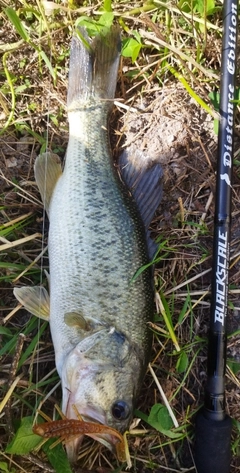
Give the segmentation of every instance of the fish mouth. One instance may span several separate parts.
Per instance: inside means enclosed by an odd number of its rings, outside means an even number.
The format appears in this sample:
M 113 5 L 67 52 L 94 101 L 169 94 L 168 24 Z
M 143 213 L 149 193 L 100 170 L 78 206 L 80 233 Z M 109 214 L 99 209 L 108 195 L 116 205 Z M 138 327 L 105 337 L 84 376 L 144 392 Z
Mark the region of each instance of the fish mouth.
M 83 436 L 82 434 L 77 437 L 69 438 L 69 440 L 66 439 L 65 447 L 69 461 L 73 463 L 77 461 L 80 447 L 83 440 L 84 435 L 90 437 L 95 440 L 102 444 L 106 447 L 113 452 L 117 452 L 117 455 L 121 460 L 124 455 L 123 453 L 124 449 L 124 441 L 122 435 L 117 431 L 107 426 L 104 413 L 95 409 L 91 408 L 81 409 L 81 413 L 79 413 L 79 418 L 77 415 L 77 411 L 74 407 L 74 405 L 68 405 L 66 414 L 67 418 L 72 419 L 80 419 L 88 425 L 96 426 L 97 432 L 92 431 L 92 429 L 87 430 L 86 428 Z
M 78 460 L 79 452 L 83 439 L 84 435 L 81 435 L 81 436 L 75 439 L 69 439 L 69 441 L 66 441 L 65 446 L 68 458 L 71 463 L 75 463 Z M 118 443 L 118 439 L 115 437 L 106 433 L 106 435 L 103 431 L 101 434 L 85 434 L 88 436 L 102 444 L 106 447 L 111 451 L 116 451 L 116 443 Z

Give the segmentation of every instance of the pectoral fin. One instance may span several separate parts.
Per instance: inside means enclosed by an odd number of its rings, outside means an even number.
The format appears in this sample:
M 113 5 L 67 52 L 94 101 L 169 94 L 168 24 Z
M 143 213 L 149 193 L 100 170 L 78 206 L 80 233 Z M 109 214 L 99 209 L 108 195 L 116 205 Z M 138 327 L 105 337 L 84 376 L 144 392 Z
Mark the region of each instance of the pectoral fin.
M 86 320 L 81 314 L 80 312 L 69 312 L 64 314 L 64 322 L 70 327 L 74 327 L 79 328 L 85 331 L 88 331 L 89 329 L 88 324 Z
M 51 152 L 47 152 L 38 156 L 35 162 L 34 168 L 35 178 L 37 184 L 41 195 L 42 201 L 47 212 L 49 212 L 49 207 L 53 191 L 57 182 L 59 178 L 62 174 L 62 170 L 61 163 L 59 156 Z
M 64 323 L 70 327 L 74 327 L 81 330 L 85 331 L 85 332 L 102 330 L 105 325 L 100 321 L 94 318 L 86 316 L 83 316 L 81 312 L 76 310 L 77 311 L 68 312 L 64 314 Z
M 50 302 L 49 295 L 47 291 L 44 287 L 38 286 L 33 287 L 25 286 L 27 287 L 14 288 L 13 292 L 17 300 L 32 314 L 44 320 L 49 321 L 50 313 Z

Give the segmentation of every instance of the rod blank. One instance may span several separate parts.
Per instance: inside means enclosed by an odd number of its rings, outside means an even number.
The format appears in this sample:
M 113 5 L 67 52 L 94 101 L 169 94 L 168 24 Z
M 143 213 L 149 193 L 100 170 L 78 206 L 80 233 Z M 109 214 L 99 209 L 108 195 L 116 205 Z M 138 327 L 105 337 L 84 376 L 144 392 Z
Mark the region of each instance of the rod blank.
M 212 287 L 208 349 L 207 378 L 205 393 L 204 407 L 197 416 L 196 423 L 195 461 L 198 473 L 230 473 L 232 421 L 225 411 L 225 386 L 226 352 L 227 343 L 226 328 L 228 293 L 228 274 L 230 243 L 232 180 L 234 141 L 234 108 L 237 48 L 238 4 L 236 0 L 224 0 L 223 17 L 223 29 L 222 60 L 220 90 L 220 116 L 218 142 L 215 211 L 213 249 L 212 282 Z

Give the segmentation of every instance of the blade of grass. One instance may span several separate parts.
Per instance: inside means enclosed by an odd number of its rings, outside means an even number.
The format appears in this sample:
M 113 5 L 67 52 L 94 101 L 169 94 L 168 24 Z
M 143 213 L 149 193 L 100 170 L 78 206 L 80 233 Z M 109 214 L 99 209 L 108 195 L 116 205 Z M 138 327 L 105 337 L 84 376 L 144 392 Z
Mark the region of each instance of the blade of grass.
M 3 135 L 6 130 L 13 119 L 15 111 L 16 101 L 15 93 L 12 81 L 11 76 L 8 70 L 7 64 L 7 60 L 9 53 L 10 52 L 7 52 L 3 54 L 3 56 L 2 60 L 3 64 L 4 72 L 6 76 L 10 91 L 11 95 L 11 109 L 7 121 L 3 127 L 0 131 L 0 136 Z
M 165 67 L 167 67 L 172 74 L 180 81 L 191 97 L 208 113 L 215 119 L 219 118 L 219 116 L 216 111 L 211 108 L 200 96 L 193 90 L 181 73 L 180 73 L 170 65 L 166 63 Z
M 161 396 L 168 410 L 170 416 L 172 420 L 175 427 L 175 428 L 179 427 L 179 424 L 168 401 L 157 377 L 155 374 L 155 373 L 150 364 L 149 363 L 148 367 L 155 382 L 157 386 Z
M 10 398 L 19 381 L 23 375 L 23 373 L 22 373 L 18 376 L 17 376 L 11 385 L 3 399 L 0 403 L 0 411 L 1 413 Z
M 6 243 L 2 245 L 0 245 L 0 252 L 26 243 L 37 238 L 42 238 L 42 234 L 38 233 L 35 233 L 35 234 L 22 238 L 16 241 Z
M 165 310 L 167 305 L 165 299 L 162 294 L 160 297 L 159 293 L 156 293 L 155 298 L 156 296 L 156 304 L 159 311 L 163 317 L 165 323 L 169 332 L 169 334 L 175 347 L 178 353 L 181 350 L 176 337 L 172 323 L 171 318 L 169 311 Z M 163 297 L 164 303 L 163 304 L 161 297 L 162 299 Z
M 4 10 L 7 15 L 9 19 L 12 23 L 17 31 L 24 41 L 29 42 L 30 40 L 30 38 L 26 30 L 15 11 L 10 7 L 9 7 Z

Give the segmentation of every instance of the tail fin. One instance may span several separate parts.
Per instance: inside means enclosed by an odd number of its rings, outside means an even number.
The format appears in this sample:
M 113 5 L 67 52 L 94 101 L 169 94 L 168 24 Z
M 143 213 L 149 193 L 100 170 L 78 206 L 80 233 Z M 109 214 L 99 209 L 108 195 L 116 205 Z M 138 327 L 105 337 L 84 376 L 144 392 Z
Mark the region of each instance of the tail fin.
M 120 53 L 120 34 L 118 28 L 112 27 L 106 35 L 101 34 L 97 35 L 94 39 L 90 39 L 87 34 L 85 28 L 79 28 L 72 40 L 70 58 L 69 79 L 67 105 L 69 110 L 74 110 L 78 104 L 84 102 L 92 97 L 94 100 L 109 99 L 113 99 L 115 93 Z

